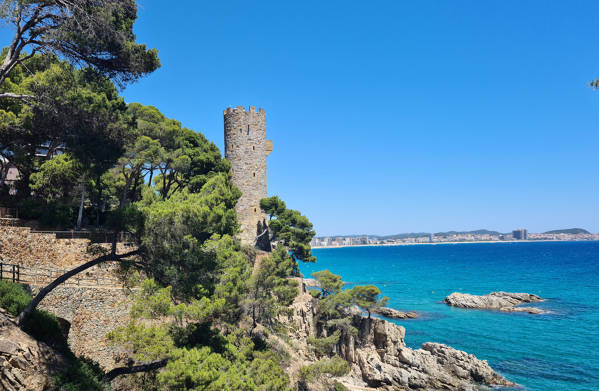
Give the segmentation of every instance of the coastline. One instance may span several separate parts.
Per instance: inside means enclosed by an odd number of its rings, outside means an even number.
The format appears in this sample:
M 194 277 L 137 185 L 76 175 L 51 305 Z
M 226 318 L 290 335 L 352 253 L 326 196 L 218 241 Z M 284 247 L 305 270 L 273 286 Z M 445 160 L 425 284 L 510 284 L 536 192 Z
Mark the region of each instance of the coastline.
M 464 241 L 442 242 L 433 242 L 411 243 L 394 243 L 372 244 L 339 245 L 329 246 L 313 246 L 312 249 L 330 249 L 354 247 L 376 247 L 397 246 L 430 245 L 444 245 L 467 244 L 484 244 L 491 243 L 495 244 L 504 243 L 530 243 L 553 242 L 596 242 L 596 240 L 548 240 L 517 240 L 473 241 Z

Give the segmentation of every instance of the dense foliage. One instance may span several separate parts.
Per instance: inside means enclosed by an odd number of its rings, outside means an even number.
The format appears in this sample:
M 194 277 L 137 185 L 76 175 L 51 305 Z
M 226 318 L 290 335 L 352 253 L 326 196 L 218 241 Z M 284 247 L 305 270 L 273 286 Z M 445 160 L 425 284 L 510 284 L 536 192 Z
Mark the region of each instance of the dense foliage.
M 340 276 L 332 273 L 327 269 L 315 272 L 311 275 L 318 281 L 321 291 L 320 295 L 324 298 L 331 294 L 335 294 L 339 292 L 343 287 L 343 283 Z
M 10 165 L 18 169 L 19 177 L 15 184 L 2 183 L 0 202 L 18 207 L 26 213 L 24 217 L 39 218 L 43 211 L 57 207 L 76 210 L 80 203 L 76 201 L 86 195 L 96 209 L 100 209 L 100 199 L 85 189 L 101 187 L 101 176 L 115 164 L 122 153 L 131 125 L 127 112 L 127 107 L 112 83 L 88 69 L 78 70 L 52 56 L 36 55 L 14 68 L 9 79 L 0 86 L 0 90 L 39 93 L 43 90 L 47 99 L 28 102 L 3 99 L 0 103 L 0 159 L 3 163 L 0 178 L 4 177 Z M 60 156 L 64 151 L 68 151 L 68 156 Z M 43 181 L 49 181 L 47 189 Z
M 287 248 L 279 247 L 269 256 L 262 259 L 261 263 L 257 266 L 248 283 L 249 293 L 244 303 L 247 312 L 251 317 L 254 328 L 259 323 L 269 325 L 273 324 L 280 313 L 284 312 L 298 294 L 298 287 L 296 281 L 289 279 L 296 267 L 296 262 L 289 256 Z
M 269 219 L 268 225 L 270 233 L 270 239 L 272 243 L 282 245 L 289 249 L 291 255 L 296 261 L 311 262 L 315 262 L 316 258 L 312 255 L 311 251 L 310 242 L 315 234 L 312 223 L 304 216 L 299 211 L 286 208 L 286 204 L 276 196 L 260 200 L 260 207 L 268 215 Z
M 12 71 L 24 60 L 36 53 L 51 53 L 66 59 L 71 63 L 88 67 L 102 75 L 108 77 L 121 84 L 132 81 L 160 67 L 156 49 L 148 50 L 145 45 L 136 43 L 136 38 L 133 32 L 133 25 L 137 17 L 137 8 L 135 0 L 4 0 L 0 4 L 0 17 L 9 23 L 14 29 L 14 36 L 0 67 L 0 86 L 8 77 L 12 77 Z
M 243 330 L 228 322 L 232 320 L 231 313 L 227 311 L 227 305 L 232 305 L 222 297 L 218 288 L 211 293 L 205 292 L 202 298 L 176 304 L 173 300 L 171 287 L 160 288 L 153 279 L 144 280 L 141 289 L 131 310 L 131 320 L 129 324 L 114 331 L 109 336 L 114 342 L 124 344 L 139 361 L 168 360 L 165 368 L 156 376 L 154 385 L 159 389 L 188 390 L 208 390 L 231 389 L 256 390 L 285 390 L 289 381 L 280 366 L 280 358 L 267 349 L 259 349 Z M 223 326 L 228 323 L 228 333 L 222 334 L 213 327 L 219 323 Z
M 374 285 L 355 286 L 350 289 L 342 289 L 344 284 L 340 276 L 332 273 L 328 270 L 312 273 L 319 284 L 321 291 L 315 296 L 319 299 L 316 311 L 316 321 L 320 328 L 328 331 L 327 336 L 309 338 L 308 342 L 316 353 L 322 356 L 329 356 L 335 346 L 344 335 L 357 335 L 357 330 L 353 325 L 353 317 L 360 313 L 359 309 L 357 313 L 353 308 L 357 307 L 367 312 L 369 319 L 372 309 L 386 305 L 388 297 L 380 297 L 380 290 Z

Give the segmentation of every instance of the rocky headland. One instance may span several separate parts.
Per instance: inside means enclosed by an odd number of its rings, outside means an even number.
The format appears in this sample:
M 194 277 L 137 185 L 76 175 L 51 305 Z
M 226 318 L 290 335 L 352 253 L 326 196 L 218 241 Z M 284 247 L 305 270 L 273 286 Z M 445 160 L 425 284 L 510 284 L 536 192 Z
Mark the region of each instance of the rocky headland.
M 405 328 L 378 318 L 367 318 L 355 312 L 352 317 L 352 324 L 358 331 L 357 335 L 346 334 L 341 337 L 334 351 L 350 364 L 350 373 L 336 380 L 352 390 L 378 389 L 384 390 L 477 390 L 495 386 L 514 386 L 515 384 L 497 373 L 483 360 L 479 360 L 475 356 L 439 343 L 424 343 L 420 349 L 409 349 L 404 342 Z M 289 318 L 280 320 L 292 330 L 287 341 L 277 340 L 278 345 L 283 345 L 290 354 L 291 367 L 286 368 L 293 382 L 297 381 L 300 367 L 315 361 L 315 357 L 308 347 L 307 338 L 316 336 L 321 337 L 332 331 L 320 329 L 315 321 L 315 310 L 318 302 L 308 294 L 300 294 L 292 305 L 293 313 Z M 330 388 L 325 384 L 302 384 L 300 380 L 297 388 L 307 390 L 325 390 Z
M 445 298 L 444 302 L 451 306 L 469 309 L 480 309 L 497 310 L 505 312 L 525 312 L 531 314 L 542 314 L 547 312 L 535 307 L 516 307 L 522 304 L 545 301 L 537 295 L 526 293 L 492 292 L 486 295 L 473 295 L 464 293 L 454 292 Z

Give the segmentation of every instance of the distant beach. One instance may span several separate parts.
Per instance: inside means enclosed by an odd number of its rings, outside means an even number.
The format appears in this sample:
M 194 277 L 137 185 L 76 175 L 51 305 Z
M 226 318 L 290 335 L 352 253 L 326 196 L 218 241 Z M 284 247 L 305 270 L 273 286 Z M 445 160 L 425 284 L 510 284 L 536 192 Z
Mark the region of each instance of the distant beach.
M 383 247 L 400 246 L 423 245 L 432 245 L 455 244 L 499 243 L 531 243 L 554 242 L 596 242 L 596 240 L 494 240 L 484 241 L 459 241 L 437 242 L 428 242 L 406 243 L 387 243 L 383 244 L 379 243 L 375 244 L 363 244 L 341 245 L 319 246 L 312 246 L 313 249 L 329 249 L 333 248 L 356 247 Z

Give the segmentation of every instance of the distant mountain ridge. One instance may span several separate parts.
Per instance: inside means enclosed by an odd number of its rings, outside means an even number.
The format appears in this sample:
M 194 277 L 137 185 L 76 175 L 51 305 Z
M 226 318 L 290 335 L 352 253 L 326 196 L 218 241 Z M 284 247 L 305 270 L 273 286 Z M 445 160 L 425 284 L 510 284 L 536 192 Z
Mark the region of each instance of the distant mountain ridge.
M 434 235 L 437 236 L 448 236 L 460 234 L 464 234 L 483 235 L 503 235 L 500 232 L 483 229 L 478 229 L 480 230 L 468 231 L 452 231 L 435 233 Z
M 584 229 L 580 228 L 572 228 L 568 229 L 561 229 L 544 232 L 546 234 L 590 234 L 590 232 Z
M 344 238 L 367 237 L 380 240 L 386 240 L 401 239 L 421 237 L 430 235 L 430 232 L 415 232 L 411 233 L 405 233 L 390 235 L 372 235 L 364 234 L 342 235 L 318 236 L 318 238 L 328 237 L 333 238 L 338 238 L 342 237 Z M 445 237 L 453 235 L 462 235 L 466 234 L 479 235 L 507 235 L 503 233 L 496 231 L 484 229 L 478 229 L 480 230 L 466 231 L 452 231 L 432 233 L 435 237 Z M 542 232 L 545 234 L 590 234 L 590 232 L 581 228 L 570 228 L 568 229 L 561 229 Z M 507 234 L 511 234 L 511 232 L 507 233 Z

